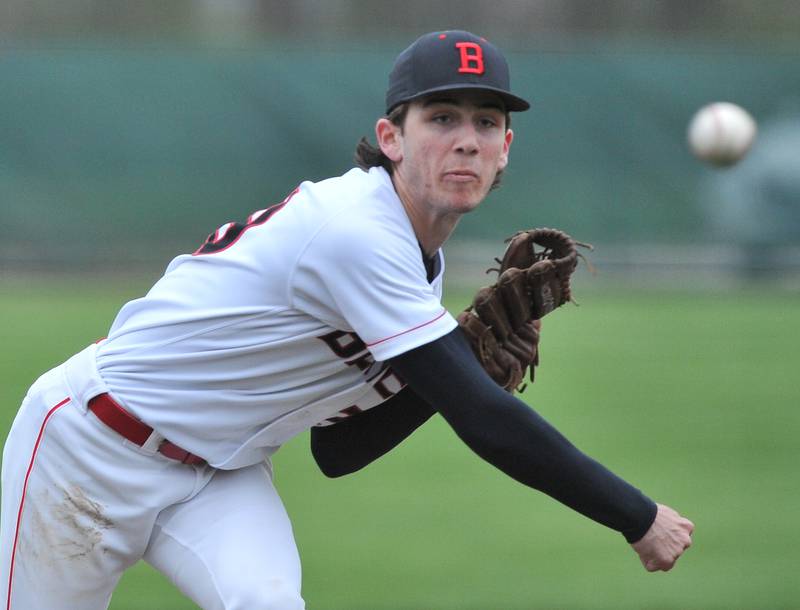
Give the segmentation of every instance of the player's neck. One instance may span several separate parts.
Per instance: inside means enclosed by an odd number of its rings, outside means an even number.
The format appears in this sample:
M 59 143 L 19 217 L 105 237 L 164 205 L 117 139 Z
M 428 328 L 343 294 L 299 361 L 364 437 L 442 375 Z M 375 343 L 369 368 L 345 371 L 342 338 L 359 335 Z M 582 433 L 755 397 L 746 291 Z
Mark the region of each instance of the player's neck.
M 447 240 L 455 228 L 461 216 L 452 214 L 445 219 L 438 219 L 436 223 L 430 224 L 421 223 L 415 224 L 414 220 L 409 214 L 417 238 L 426 256 L 431 257 L 440 249 Z
M 441 248 L 455 228 L 463 214 L 454 212 L 442 213 L 433 206 L 416 201 L 404 187 L 402 181 L 393 180 L 396 192 L 411 223 L 418 241 L 426 256 L 431 257 Z

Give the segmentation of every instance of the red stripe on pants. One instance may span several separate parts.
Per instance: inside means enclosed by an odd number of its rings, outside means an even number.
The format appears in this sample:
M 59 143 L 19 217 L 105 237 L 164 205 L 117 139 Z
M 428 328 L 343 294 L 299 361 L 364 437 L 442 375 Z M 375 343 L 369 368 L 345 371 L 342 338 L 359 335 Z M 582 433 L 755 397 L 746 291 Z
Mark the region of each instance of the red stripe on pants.
M 70 398 L 67 397 L 50 409 L 44 419 L 34 446 L 30 461 L 25 476 L 17 517 L 14 539 L 11 553 L 6 610 L 11 610 L 12 581 L 14 570 L 15 553 L 17 546 L 22 515 L 28 482 L 34 463 L 44 432 L 46 426 L 51 416 L 60 408 L 70 402 Z

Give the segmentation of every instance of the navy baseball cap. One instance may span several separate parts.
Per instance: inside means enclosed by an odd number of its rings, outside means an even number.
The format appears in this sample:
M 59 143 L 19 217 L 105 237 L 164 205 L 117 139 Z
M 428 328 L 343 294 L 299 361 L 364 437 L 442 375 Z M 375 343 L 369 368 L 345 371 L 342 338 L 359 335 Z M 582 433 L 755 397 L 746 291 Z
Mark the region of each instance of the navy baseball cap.
M 524 111 L 529 109 L 530 103 L 510 92 L 510 80 L 508 64 L 500 50 L 485 39 L 465 31 L 454 30 L 429 33 L 420 37 L 397 57 L 389 77 L 389 85 L 386 95 L 387 114 L 400 103 L 407 102 L 428 94 L 443 91 L 463 89 L 478 89 L 494 92 L 503 100 L 508 111 Z

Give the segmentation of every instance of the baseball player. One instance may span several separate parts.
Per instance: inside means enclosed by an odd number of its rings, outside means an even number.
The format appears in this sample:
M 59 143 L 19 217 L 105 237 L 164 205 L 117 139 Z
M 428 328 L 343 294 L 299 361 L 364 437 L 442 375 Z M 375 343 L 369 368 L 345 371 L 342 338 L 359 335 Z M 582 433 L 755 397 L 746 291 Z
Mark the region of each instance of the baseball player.
M 122 306 L 105 339 L 88 347 L 37 379 L 24 399 L 4 447 L 2 474 L 2 533 L 0 540 L 0 598 L 6 610 L 105 609 L 123 571 L 143 558 L 203 609 L 303 609 L 299 558 L 288 517 L 272 482 L 270 458 L 286 440 L 310 428 L 313 455 L 324 473 L 334 477 L 357 470 L 387 452 L 437 412 L 473 451 L 512 477 L 624 535 L 648 570 L 669 570 L 691 542 L 692 524 L 668 507 L 656 503 L 574 447 L 534 411 L 495 383 L 478 363 L 456 321 L 441 303 L 443 260 L 441 248 L 462 215 L 478 207 L 507 164 L 512 138 L 507 113 L 527 110 L 530 104 L 510 91 L 507 63 L 499 50 L 484 39 L 460 30 L 423 35 L 398 56 L 389 78 L 385 115 L 375 123 L 376 146 L 362 139 L 356 152 L 359 166 L 338 177 L 298 186 L 282 202 L 220 227 L 194 253 L 177 256 L 147 294 Z

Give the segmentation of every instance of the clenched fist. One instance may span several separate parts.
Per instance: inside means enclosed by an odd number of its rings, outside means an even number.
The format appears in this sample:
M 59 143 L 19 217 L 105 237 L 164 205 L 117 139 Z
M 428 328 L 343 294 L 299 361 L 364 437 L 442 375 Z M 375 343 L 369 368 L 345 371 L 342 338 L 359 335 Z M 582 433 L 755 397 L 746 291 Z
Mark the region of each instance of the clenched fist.
M 670 571 L 678 559 L 692 543 L 691 536 L 694 530 L 694 524 L 671 508 L 659 503 L 656 517 L 649 530 L 640 540 L 631 545 L 638 554 L 643 565 L 647 571 Z

